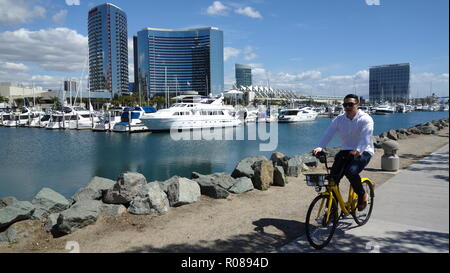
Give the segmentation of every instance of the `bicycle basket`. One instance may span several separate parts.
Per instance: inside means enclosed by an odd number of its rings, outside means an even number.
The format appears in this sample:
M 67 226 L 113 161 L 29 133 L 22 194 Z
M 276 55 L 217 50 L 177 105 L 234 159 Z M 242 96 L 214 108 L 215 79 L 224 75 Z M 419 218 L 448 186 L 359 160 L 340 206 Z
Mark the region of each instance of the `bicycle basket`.
M 310 186 L 324 186 L 327 184 L 327 180 L 326 179 L 328 175 L 326 174 L 305 174 L 306 178 L 307 185 Z

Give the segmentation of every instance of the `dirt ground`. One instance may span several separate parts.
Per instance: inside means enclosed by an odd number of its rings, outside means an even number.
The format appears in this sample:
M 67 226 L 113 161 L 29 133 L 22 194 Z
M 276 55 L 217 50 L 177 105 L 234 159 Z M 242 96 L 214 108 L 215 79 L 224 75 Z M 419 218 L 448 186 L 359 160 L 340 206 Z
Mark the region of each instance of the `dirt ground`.
M 102 217 L 94 224 L 67 236 L 55 238 L 41 230 L 16 244 L 0 243 L 0 252 L 69 252 L 66 248 L 66 244 L 71 241 L 77 242 L 81 252 L 93 253 L 112 252 L 136 252 L 169 253 L 187 252 L 192 253 L 220 253 L 227 252 L 250 253 L 264 253 L 273 251 L 303 234 L 305 217 L 309 204 L 316 195 L 314 188 L 306 186 L 304 176 L 297 178 L 290 178 L 286 187 L 272 187 L 266 192 L 256 190 L 239 195 L 231 195 L 227 199 L 217 200 L 202 196 L 200 202 L 176 208 L 171 208 L 168 213 L 158 216 L 137 216 L 126 213 L 118 217 Z M 405 140 L 399 140 L 400 148 L 399 152 L 401 168 L 405 168 L 419 159 L 435 151 L 449 142 L 447 127 L 436 135 L 414 135 Z M 369 177 L 378 187 L 395 174 L 381 171 L 381 158 L 383 151 L 378 148 L 366 170 L 362 173 L 362 177 Z M 340 184 L 350 184 L 345 180 Z

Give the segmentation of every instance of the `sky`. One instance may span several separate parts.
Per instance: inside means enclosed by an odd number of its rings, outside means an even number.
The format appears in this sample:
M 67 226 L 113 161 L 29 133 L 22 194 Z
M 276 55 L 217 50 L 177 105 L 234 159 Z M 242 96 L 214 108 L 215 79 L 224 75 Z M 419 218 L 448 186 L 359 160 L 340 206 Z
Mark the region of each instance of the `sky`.
M 132 36 L 145 27 L 180 29 L 214 26 L 224 31 L 224 65 L 225 89 L 230 89 L 235 81 L 234 63 L 247 64 L 253 66 L 253 84 L 295 91 L 303 94 L 318 95 L 343 95 L 353 93 L 368 97 L 369 66 L 400 63 L 411 63 L 411 96 L 424 97 L 434 93 L 439 96 L 449 96 L 449 0 L 245 0 L 241 1 L 227 0 L 218 1 L 208 0 L 110 0 L 126 12 L 128 19 L 130 81 L 133 81 Z M 0 81 L 9 81 L 55 89 L 61 88 L 62 80 L 71 77 L 86 80 L 88 73 L 87 58 L 88 54 L 87 21 L 88 11 L 93 7 L 106 2 L 94 0 L 0 0 Z

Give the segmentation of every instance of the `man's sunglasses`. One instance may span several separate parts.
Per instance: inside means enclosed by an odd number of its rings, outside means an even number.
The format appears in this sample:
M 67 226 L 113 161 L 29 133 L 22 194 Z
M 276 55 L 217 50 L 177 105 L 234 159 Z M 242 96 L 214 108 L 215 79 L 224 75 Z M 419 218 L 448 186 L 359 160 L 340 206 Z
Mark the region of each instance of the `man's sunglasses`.
M 356 105 L 355 103 L 343 103 L 343 106 L 346 107 L 352 107 Z

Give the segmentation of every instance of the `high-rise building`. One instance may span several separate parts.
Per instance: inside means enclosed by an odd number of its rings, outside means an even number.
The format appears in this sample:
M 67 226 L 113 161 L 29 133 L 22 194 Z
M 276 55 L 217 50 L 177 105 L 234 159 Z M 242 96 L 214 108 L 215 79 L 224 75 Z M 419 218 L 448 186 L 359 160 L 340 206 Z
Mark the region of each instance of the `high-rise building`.
M 236 88 L 252 86 L 252 70 L 251 66 L 239 64 L 235 64 Z
M 137 51 L 138 67 L 134 70 L 137 74 L 139 85 L 138 89 L 144 94 L 150 97 L 158 94 L 173 93 L 187 91 L 195 91 L 202 95 L 216 95 L 222 93 L 224 89 L 223 46 L 223 32 L 217 28 L 212 27 L 180 30 L 149 28 L 144 29 L 138 33 L 137 44 Z
M 370 67 L 369 86 L 369 98 L 371 102 L 390 101 L 405 101 L 410 99 L 410 65 L 408 62 L 403 64 L 395 64 L 375 66 Z
M 77 81 L 75 80 L 64 80 L 64 91 L 76 92 L 77 90 Z
M 89 81 L 90 91 L 95 92 L 109 92 L 112 99 L 115 95 L 119 95 L 123 92 L 128 92 L 129 75 L 128 74 L 128 45 L 127 22 L 127 17 L 124 11 L 118 7 L 110 3 L 106 3 L 93 8 L 89 11 L 88 20 L 89 54 Z

